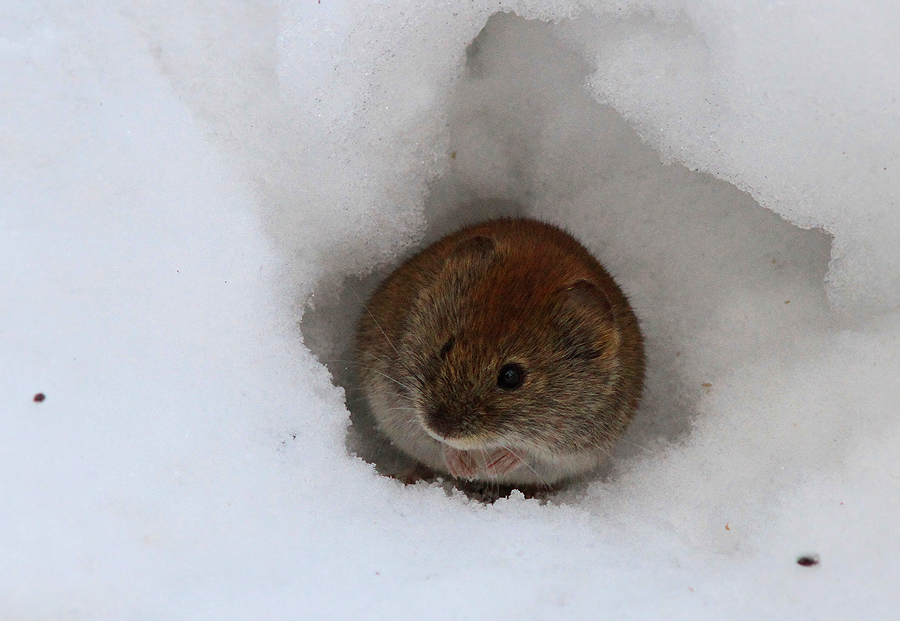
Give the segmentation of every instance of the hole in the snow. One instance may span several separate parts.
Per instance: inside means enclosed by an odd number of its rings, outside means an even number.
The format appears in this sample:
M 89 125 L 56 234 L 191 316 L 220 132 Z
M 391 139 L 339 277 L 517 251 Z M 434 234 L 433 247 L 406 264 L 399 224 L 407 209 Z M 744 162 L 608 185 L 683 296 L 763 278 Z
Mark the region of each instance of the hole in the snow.
M 715 379 L 816 327 L 832 323 L 824 288 L 832 238 L 820 230 L 803 230 L 779 218 L 732 185 L 678 165 L 665 165 L 616 111 L 593 100 L 583 84 L 591 70 L 578 55 L 554 37 L 554 25 L 500 13 L 492 18 L 469 48 L 466 73 L 447 104 L 451 153 L 449 173 L 433 182 L 424 208 L 429 229 L 419 248 L 464 225 L 498 215 L 526 215 L 559 224 L 580 239 L 610 271 L 628 295 L 643 327 L 647 353 L 647 379 L 642 406 L 626 437 L 619 444 L 610 466 L 682 440 L 690 431 L 699 401 L 716 390 Z M 408 471 L 413 465 L 375 431 L 355 383 L 353 368 L 353 332 L 364 301 L 382 278 L 405 257 L 398 257 L 396 263 L 363 279 L 351 278 L 330 290 L 318 290 L 314 304 L 305 313 L 302 327 L 306 343 L 346 389 L 352 424 L 347 440 L 348 450 L 373 463 L 386 475 Z

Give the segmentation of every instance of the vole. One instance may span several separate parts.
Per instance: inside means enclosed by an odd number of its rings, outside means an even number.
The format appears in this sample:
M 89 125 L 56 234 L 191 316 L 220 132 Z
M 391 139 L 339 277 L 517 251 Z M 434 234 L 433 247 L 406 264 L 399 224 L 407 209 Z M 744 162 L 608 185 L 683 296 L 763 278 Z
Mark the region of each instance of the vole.
M 361 388 L 378 425 L 397 448 L 438 473 L 447 473 L 459 479 L 494 482 L 502 485 L 551 486 L 588 472 L 603 463 L 631 420 L 640 400 L 644 375 L 643 339 L 635 316 L 623 292 L 596 259 L 572 236 L 553 225 L 529 219 L 498 219 L 469 227 L 443 238 L 405 262 L 380 285 L 366 305 L 357 328 L 357 358 Z

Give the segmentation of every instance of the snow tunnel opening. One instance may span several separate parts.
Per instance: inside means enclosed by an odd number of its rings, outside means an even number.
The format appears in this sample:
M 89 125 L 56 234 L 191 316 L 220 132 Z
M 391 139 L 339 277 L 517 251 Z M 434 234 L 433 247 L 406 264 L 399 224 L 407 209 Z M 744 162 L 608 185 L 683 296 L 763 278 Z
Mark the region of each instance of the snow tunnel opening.
M 680 443 L 690 433 L 699 401 L 715 387 L 716 380 L 774 351 L 789 356 L 785 342 L 833 325 L 836 320 L 828 304 L 824 284 L 831 252 L 831 236 L 820 229 L 801 229 L 759 205 L 750 195 L 731 184 L 677 164 L 666 164 L 615 109 L 595 101 L 585 84 L 593 71 L 572 41 L 560 35 L 556 24 L 500 13 L 492 16 L 468 49 L 465 69 L 445 106 L 449 151 L 446 172 L 431 181 L 424 207 L 427 230 L 421 242 L 408 256 L 463 225 L 498 216 L 522 215 L 549 221 L 573 233 L 607 268 L 627 294 L 641 322 L 647 350 L 647 374 L 642 407 L 600 478 L 644 453 Z M 381 474 L 392 475 L 409 471 L 414 464 L 377 431 L 356 386 L 353 365 L 353 333 L 365 299 L 404 257 L 362 278 L 350 276 L 306 310 L 301 323 L 305 341 L 346 391 L 351 420 L 346 443 L 349 452 L 375 465 Z

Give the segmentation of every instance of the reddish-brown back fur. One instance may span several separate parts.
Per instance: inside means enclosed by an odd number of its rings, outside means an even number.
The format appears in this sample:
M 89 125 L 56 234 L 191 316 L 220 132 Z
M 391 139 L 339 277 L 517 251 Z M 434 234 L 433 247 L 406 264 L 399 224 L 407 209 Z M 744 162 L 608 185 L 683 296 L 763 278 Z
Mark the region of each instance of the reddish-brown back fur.
M 640 329 L 624 295 L 603 267 L 572 237 L 552 225 L 526 219 L 503 219 L 470 227 L 442 239 L 403 264 L 376 290 L 360 320 L 358 340 L 361 385 L 383 432 L 402 450 L 436 470 L 446 470 L 442 449 L 488 452 L 501 447 L 523 457 L 524 467 L 500 476 L 478 475 L 507 484 L 553 483 L 591 469 L 603 461 L 614 441 L 624 432 L 639 402 L 643 377 L 643 350 Z M 524 383 L 514 391 L 497 388 L 497 372 L 511 362 L 526 370 Z

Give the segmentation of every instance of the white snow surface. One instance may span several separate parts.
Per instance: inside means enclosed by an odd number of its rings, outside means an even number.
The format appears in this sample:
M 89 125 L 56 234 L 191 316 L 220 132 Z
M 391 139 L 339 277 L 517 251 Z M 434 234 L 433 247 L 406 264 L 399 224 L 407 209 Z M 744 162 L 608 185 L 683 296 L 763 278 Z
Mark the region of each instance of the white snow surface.
M 633 2 L 334 1 L 61 2 L 48 0 L 0 6 L 0 421 L 0 619 L 584 618 L 659 619 L 896 619 L 900 598 L 900 39 L 898 2 L 653 0 Z M 351 423 L 344 365 L 362 298 L 393 265 L 439 235 L 497 212 L 494 197 L 518 202 L 517 212 L 565 226 L 601 259 L 631 298 L 647 337 L 648 373 L 644 404 L 606 473 L 540 501 L 515 493 L 490 505 L 426 482 L 408 486 L 377 473 Z M 803 555 L 818 555 L 815 567 L 798 565 Z

